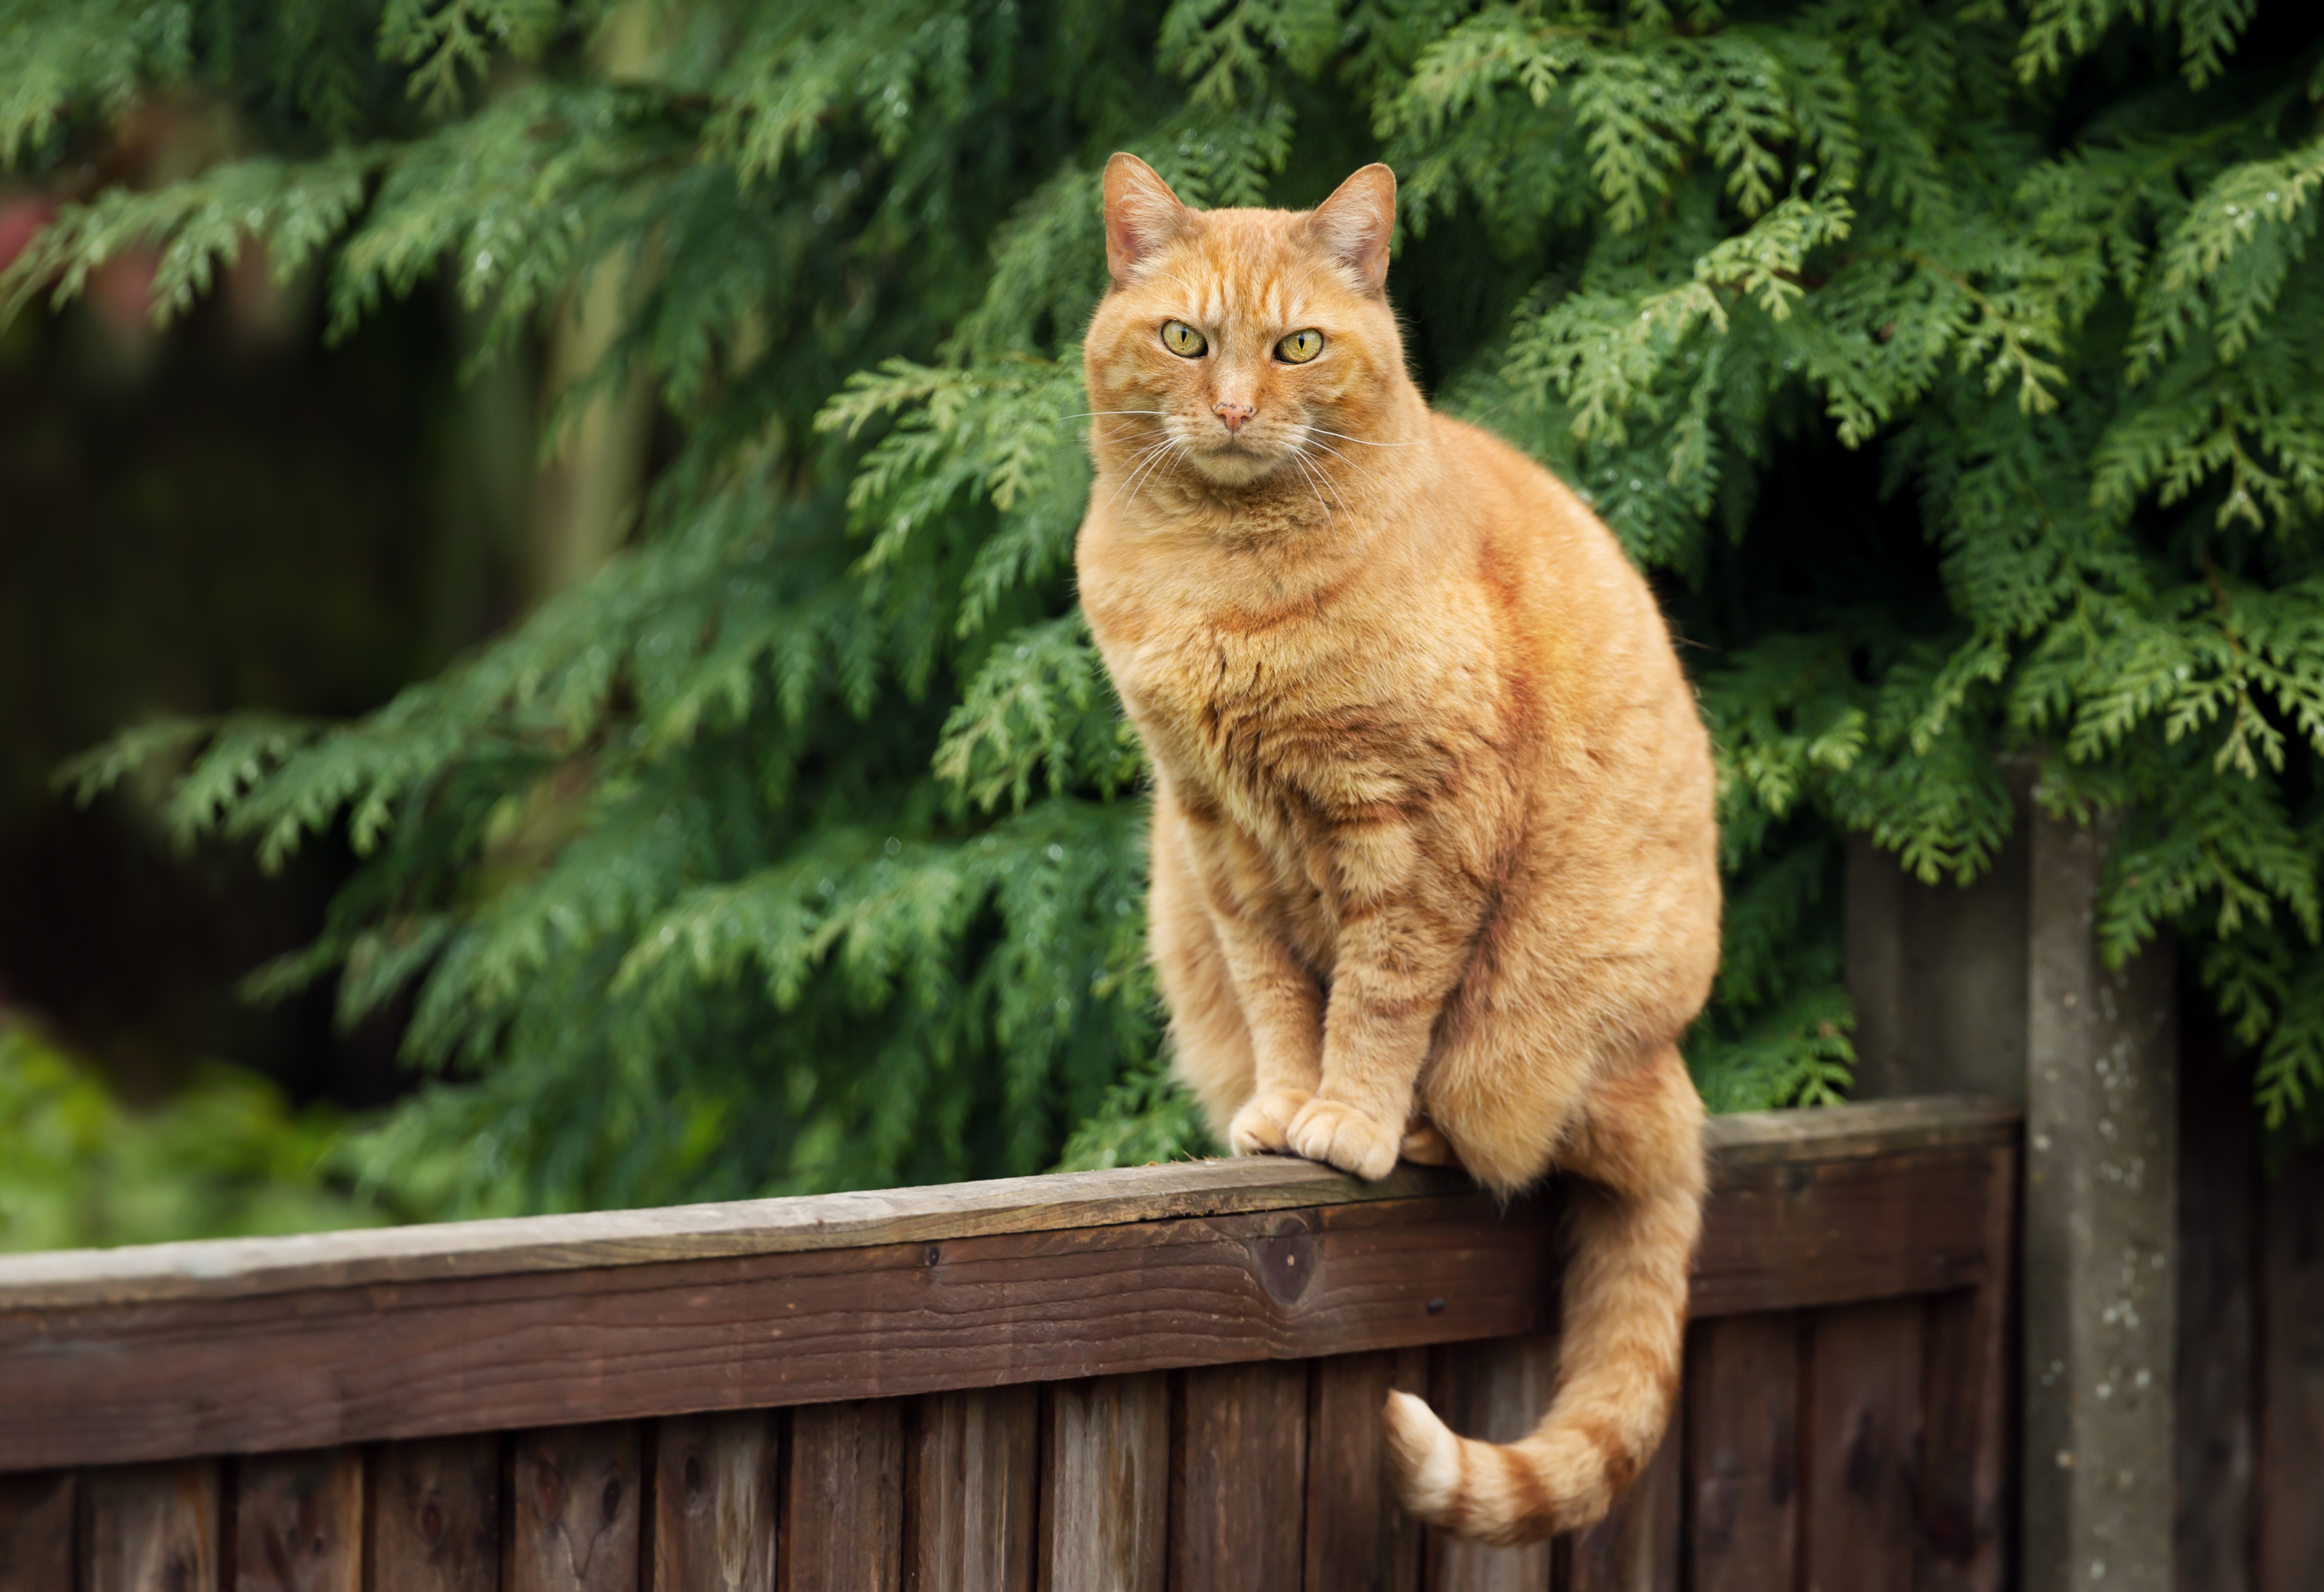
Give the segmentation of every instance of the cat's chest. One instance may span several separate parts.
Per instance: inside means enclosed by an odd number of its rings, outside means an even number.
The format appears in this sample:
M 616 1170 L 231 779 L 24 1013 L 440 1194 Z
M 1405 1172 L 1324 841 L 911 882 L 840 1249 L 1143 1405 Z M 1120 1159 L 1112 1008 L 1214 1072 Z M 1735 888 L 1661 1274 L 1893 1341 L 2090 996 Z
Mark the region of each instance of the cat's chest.
M 1397 800 L 1405 788 L 1406 726 L 1348 658 L 1310 639 L 1241 634 L 1231 626 L 1193 620 L 1105 648 L 1116 686 L 1151 753 L 1184 794 L 1257 837 L 1285 846 L 1340 809 Z

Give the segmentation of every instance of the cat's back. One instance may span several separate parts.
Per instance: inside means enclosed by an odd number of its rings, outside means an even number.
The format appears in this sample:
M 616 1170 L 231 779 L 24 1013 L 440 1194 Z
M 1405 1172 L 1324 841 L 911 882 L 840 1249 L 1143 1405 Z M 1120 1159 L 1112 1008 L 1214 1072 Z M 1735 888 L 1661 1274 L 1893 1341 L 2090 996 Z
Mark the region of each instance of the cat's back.
M 1684 701 L 1688 719 L 1693 719 L 1692 694 L 1677 662 L 1671 634 L 1651 587 L 1629 560 L 1614 534 L 1571 487 L 1516 447 L 1480 428 L 1443 414 L 1432 413 L 1432 428 L 1449 490 L 1438 500 L 1471 520 L 1469 538 L 1476 548 L 1477 581 L 1502 616 L 1508 642 L 1548 676 L 1544 683 L 1569 713 L 1634 710 L 1646 698 Z
M 1700 1004 L 1716 962 L 1720 889 L 1716 868 L 1715 775 L 1709 734 L 1655 594 L 1609 529 L 1572 488 L 1502 439 L 1447 416 L 1434 418 L 1435 437 L 1462 512 L 1471 516 L 1477 584 L 1494 611 L 1507 722 L 1526 726 L 1517 743 L 1530 793 L 1527 848 L 1552 865 L 1541 877 L 1544 909 L 1557 920 L 1561 943 L 1679 970 L 1688 1017 Z

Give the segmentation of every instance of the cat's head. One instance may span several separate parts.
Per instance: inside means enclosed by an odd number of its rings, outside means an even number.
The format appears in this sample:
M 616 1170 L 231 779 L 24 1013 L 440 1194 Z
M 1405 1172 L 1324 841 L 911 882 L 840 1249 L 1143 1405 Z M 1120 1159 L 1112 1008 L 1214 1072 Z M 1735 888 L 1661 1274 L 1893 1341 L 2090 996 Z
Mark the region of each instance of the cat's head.
M 1116 153 L 1104 172 L 1105 226 L 1111 288 L 1096 312 L 1084 348 L 1087 387 L 1102 446 L 1129 459 L 1163 443 L 1213 486 L 1243 487 L 1293 469 L 1295 457 L 1320 460 L 1377 431 L 1408 390 L 1398 328 L 1383 290 L 1395 213 L 1395 177 L 1385 164 L 1360 169 L 1314 211 L 1190 210 L 1152 169 L 1131 154 Z

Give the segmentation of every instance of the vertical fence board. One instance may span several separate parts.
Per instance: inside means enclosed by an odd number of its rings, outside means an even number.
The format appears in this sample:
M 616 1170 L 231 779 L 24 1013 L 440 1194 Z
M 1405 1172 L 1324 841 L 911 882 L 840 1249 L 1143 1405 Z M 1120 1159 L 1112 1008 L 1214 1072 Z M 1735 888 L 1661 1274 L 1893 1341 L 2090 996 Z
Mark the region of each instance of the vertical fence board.
M 360 1450 L 344 1448 L 244 1458 L 238 1464 L 234 1500 L 235 1592 L 360 1592 L 363 1533 L 364 1465 Z
M 1030 1592 L 1034 1583 L 1034 1530 L 1039 1487 L 1038 1470 L 1039 1390 L 1028 1385 L 932 1395 L 920 1402 L 918 1418 L 908 1438 L 906 1459 L 904 1592 Z
M 2263 1321 L 2260 1422 L 2258 1582 L 2262 1592 L 2313 1592 L 2324 1579 L 2324 1157 L 2310 1152 L 2273 1182 L 2264 1194 L 2262 1275 Z
M 1305 1540 L 1306 1362 L 1261 1361 L 1182 1372 L 1171 1437 L 1170 1474 L 1169 1584 L 1175 1592 L 1271 1592 L 1299 1584 Z
M 1806 1592 L 1847 1592 L 1868 1587 L 1908 1587 L 1914 1583 L 1915 1490 L 1922 1445 L 1924 1303 L 1911 1299 L 1821 1311 L 1809 1318 L 1802 1550 Z
M 1420 1582 L 1422 1540 L 1419 1525 L 1397 1505 L 1384 1465 L 1383 1409 L 1390 1389 L 1426 1394 L 1426 1351 L 1417 1349 L 1334 1357 L 1315 1362 L 1310 1386 L 1305 1587 L 1321 1592 L 1417 1592 Z
M 1163 1592 L 1168 1495 L 1170 1403 L 1167 1376 L 1151 1373 L 1055 1384 L 1045 1392 L 1039 1592 Z
M 1548 1335 L 1444 1347 L 1433 1356 L 1430 1400 L 1437 1413 L 1460 1435 L 1506 1443 L 1526 1435 L 1540 1420 L 1554 1390 L 1557 1340 Z M 1426 1585 L 1430 1592 L 1548 1592 L 1554 1549 L 1546 1542 L 1521 1548 L 1495 1548 L 1464 1541 L 1431 1529 L 1426 1534 Z
M 1926 1304 L 1923 1448 L 1917 1492 L 1915 1587 L 1919 1592 L 1999 1592 L 2006 1581 L 2008 1432 L 2007 1300 L 2001 1287 L 1990 1285 L 1935 1297 Z
M 508 1592 L 634 1592 L 639 1584 L 642 1480 L 641 1431 L 636 1423 L 622 1422 L 539 1430 L 517 1434 L 512 1440 L 510 1472 L 512 1494 L 503 1583 Z
M 654 1448 L 651 1541 L 653 1592 L 773 1592 L 778 1561 L 778 1417 L 770 1411 L 667 1418 L 658 1422 Z
M 1684 1454 L 1684 1394 L 1654 1456 L 1600 1524 L 1574 1537 L 1568 1547 L 1563 1592 L 1680 1592 L 1682 1545 L 1682 1496 L 1686 1471 Z
M 0 1476 L 0 1592 L 68 1592 L 74 1585 L 77 1478 L 70 1471 Z
M 1799 1320 L 1793 1313 L 1778 1312 L 1726 1318 L 1692 1328 L 1685 1376 L 1690 1489 L 1687 1532 L 1689 1592 L 1755 1592 L 1794 1586 L 1797 1542 Z
M 490 1434 L 389 1443 L 374 1449 L 367 1468 L 365 1592 L 495 1592 L 501 1581 L 501 1490 L 500 1439 Z
M 1978 1287 L 1932 1298 L 1926 1306 L 1923 1407 L 1923 1432 L 1916 1514 L 1915 1585 L 1921 1592 L 1999 1592 L 2006 1583 L 2012 1441 L 2010 1399 L 2010 1329 L 2015 1265 L 2017 1155 L 2013 1151 L 1996 1150 L 1987 1160 L 1987 1280 Z
M 2254 1464 L 2256 1420 L 2257 1159 L 2249 1078 L 2229 1066 L 2218 1032 L 2200 1025 L 2182 1045 L 2180 1089 L 2181 1177 L 2179 1192 L 2175 1416 L 2177 1514 L 2173 1532 L 2177 1592 L 2252 1592 Z
M 173 1463 L 101 1468 L 88 1473 L 88 1536 L 84 1583 L 88 1592 L 207 1592 L 219 1584 L 221 1574 L 221 1470 L 217 1459 L 203 1459 Z
M 874 1400 L 802 1407 L 793 1412 L 782 1530 L 782 1578 L 784 1592 L 899 1592 L 902 1523 L 903 1449 L 900 1402 Z

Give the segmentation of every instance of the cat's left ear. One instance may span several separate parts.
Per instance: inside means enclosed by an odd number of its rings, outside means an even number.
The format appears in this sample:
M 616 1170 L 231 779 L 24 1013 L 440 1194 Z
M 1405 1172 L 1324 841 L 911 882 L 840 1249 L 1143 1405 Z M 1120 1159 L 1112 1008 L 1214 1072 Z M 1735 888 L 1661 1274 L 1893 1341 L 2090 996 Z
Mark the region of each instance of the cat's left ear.
M 1352 174 L 1314 213 L 1312 225 L 1322 241 L 1341 262 L 1351 268 L 1373 292 L 1383 290 L 1396 213 L 1396 179 L 1388 165 L 1373 162 Z

